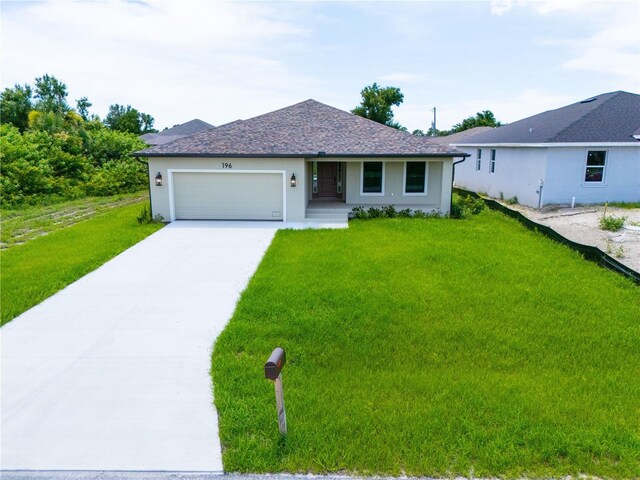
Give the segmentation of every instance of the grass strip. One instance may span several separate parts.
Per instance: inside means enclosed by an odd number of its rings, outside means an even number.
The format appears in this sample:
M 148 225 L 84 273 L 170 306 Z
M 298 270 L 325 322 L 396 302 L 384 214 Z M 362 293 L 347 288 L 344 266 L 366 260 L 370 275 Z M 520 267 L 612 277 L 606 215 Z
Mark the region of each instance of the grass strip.
M 146 200 L 131 205 L 113 208 L 91 219 L 34 239 L 25 244 L 0 251 L 1 273 L 1 324 L 5 324 L 20 314 L 96 268 L 160 228 L 161 224 L 139 224 L 136 218 Z
M 113 208 L 140 202 L 143 198 L 148 198 L 147 191 L 130 194 L 122 194 L 104 197 L 90 197 L 57 203 L 52 205 L 36 206 L 27 206 L 20 208 L 2 209 L 2 217 L 0 221 L 0 243 L 3 248 L 9 248 L 13 246 L 23 244 L 35 238 L 89 219 Z
M 234 316 L 216 343 L 212 359 L 212 372 L 226 472 L 252 472 L 349 473 L 427 476 L 554 477 L 583 474 L 617 478 L 640 478 L 640 289 L 627 280 L 583 260 L 578 254 L 525 228 L 497 212 L 488 211 L 467 220 L 387 220 L 353 221 L 346 231 L 279 231 L 238 304 Z M 263 365 L 275 346 L 283 346 L 288 360 L 283 373 L 289 433 L 285 439 L 278 435 L 273 385 L 263 378 Z

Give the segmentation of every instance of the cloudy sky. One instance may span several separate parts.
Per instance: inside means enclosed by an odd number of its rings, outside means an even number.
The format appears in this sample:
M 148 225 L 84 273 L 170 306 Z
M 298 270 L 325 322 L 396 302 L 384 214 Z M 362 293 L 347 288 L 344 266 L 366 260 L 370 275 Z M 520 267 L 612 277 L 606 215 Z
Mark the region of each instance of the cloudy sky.
M 490 109 L 505 123 L 601 93 L 622 90 L 640 93 L 640 0 L 592 2 L 573 0 L 531 1 L 351 1 L 289 1 L 267 2 L 183 0 L 25 1 L 1 0 L 1 88 L 32 81 L 47 72 L 67 83 L 71 103 L 85 95 L 93 104 L 91 112 L 104 117 L 111 103 L 129 104 L 155 117 L 159 130 L 197 117 L 217 126 L 241 118 L 248 118 L 310 98 L 347 110 L 359 104 L 361 88 L 372 83 L 400 87 L 406 99 L 395 111 L 397 120 L 411 130 L 430 127 L 433 106 L 437 107 L 439 129 L 445 129 L 480 110 Z

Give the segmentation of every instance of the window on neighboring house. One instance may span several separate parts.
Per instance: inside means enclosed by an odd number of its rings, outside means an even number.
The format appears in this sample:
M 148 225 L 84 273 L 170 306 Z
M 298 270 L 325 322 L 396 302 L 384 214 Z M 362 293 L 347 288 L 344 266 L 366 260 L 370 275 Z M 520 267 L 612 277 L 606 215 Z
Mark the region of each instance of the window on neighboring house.
M 585 182 L 593 183 L 598 182 L 602 182 L 604 178 L 604 173 L 606 161 L 606 151 L 588 151 L 585 175 Z
M 404 195 L 422 195 L 426 194 L 427 178 L 426 172 L 427 172 L 427 162 L 405 162 L 405 182 Z
M 482 151 L 481 149 L 477 149 L 477 154 L 476 167 L 476 171 L 480 171 L 481 169 L 481 161 Z
M 383 189 L 384 185 L 383 176 L 383 162 L 363 162 L 362 167 L 362 194 L 374 194 L 383 195 Z
M 490 173 L 494 173 L 495 171 L 496 151 L 495 149 L 491 149 L 490 164 Z

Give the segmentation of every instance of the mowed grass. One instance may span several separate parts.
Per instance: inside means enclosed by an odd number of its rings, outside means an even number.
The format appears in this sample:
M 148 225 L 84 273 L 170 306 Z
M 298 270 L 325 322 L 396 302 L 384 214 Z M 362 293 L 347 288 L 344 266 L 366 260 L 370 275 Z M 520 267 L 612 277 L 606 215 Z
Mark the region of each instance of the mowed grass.
M 15 246 L 0 252 L 1 271 L 1 325 L 6 323 L 18 315 L 96 268 L 160 228 L 162 224 L 152 224 L 140 225 L 137 220 L 137 216 L 147 199 L 122 207 L 115 207 L 90 219 L 31 240 L 24 244 Z
M 115 208 L 139 202 L 148 197 L 148 191 L 129 194 L 122 194 L 104 197 L 90 197 L 57 203 L 52 205 L 36 206 L 26 206 L 19 208 L 2 208 L 0 222 L 0 243 L 2 248 L 7 248 L 26 243 L 33 239 L 86 220 Z
M 279 231 L 239 303 L 232 319 L 215 344 L 212 368 L 216 406 L 218 410 L 225 472 L 355 472 L 363 474 L 506 477 L 555 477 L 584 474 L 616 478 L 640 478 L 640 288 L 622 277 L 601 268 L 498 213 L 490 211 L 468 220 L 391 220 L 353 221 L 347 231 Z M 273 385 L 263 377 L 263 365 L 275 346 L 283 346 L 288 356 L 283 376 L 289 435 L 282 439 L 278 433 Z

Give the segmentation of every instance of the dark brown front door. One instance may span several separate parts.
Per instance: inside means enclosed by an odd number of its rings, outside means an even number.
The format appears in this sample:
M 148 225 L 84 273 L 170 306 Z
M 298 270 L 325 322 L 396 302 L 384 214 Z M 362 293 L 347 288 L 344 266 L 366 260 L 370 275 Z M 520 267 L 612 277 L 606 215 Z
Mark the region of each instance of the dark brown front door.
M 318 162 L 317 166 L 318 168 L 318 197 L 331 197 L 335 198 L 337 195 L 336 185 L 337 187 L 337 163 L 333 162 Z

